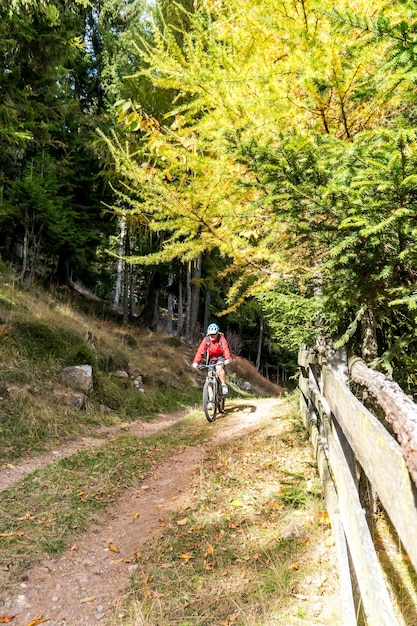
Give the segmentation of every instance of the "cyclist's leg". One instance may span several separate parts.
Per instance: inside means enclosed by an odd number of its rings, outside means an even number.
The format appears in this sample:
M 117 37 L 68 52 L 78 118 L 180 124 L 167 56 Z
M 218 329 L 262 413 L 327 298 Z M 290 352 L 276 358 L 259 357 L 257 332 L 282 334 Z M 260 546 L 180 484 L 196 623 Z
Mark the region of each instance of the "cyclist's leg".
M 223 394 L 226 395 L 228 392 L 228 388 L 226 382 L 226 375 L 224 367 L 224 358 L 220 356 L 216 364 L 216 372 L 221 382 Z
M 221 357 L 217 360 L 216 365 L 216 372 L 222 384 L 226 384 L 226 375 L 224 367 L 224 359 Z

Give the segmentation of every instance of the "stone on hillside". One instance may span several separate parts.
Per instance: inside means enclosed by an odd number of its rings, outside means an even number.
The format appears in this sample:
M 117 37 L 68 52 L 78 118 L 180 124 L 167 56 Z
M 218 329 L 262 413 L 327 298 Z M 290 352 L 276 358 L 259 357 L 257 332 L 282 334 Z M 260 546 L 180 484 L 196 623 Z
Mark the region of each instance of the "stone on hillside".
M 139 376 L 133 381 L 134 388 L 141 393 L 144 393 L 145 391 L 143 384 L 142 378 L 143 377 Z
M 92 371 L 92 367 L 89 365 L 82 365 L 80 366 L 71 366 L 64 369 L 61 375 L 63 381 L 68 385 L 73 388 L 85 391 L 90 391 L 93 386 Z
M 67 391 L 67 390 L 56 389 L 53 391 L 53 395 L 56 401 L 57 401 L 61 404 L 67 405 L 77 410 L 85 410 L 86 406 L 87 397 L 83 394 L 84 393 Z
M 124 370 L 116 370 L 113 375 L 118 378 L 123 379 L 128 379 L 129 377 L 128 373 Z
M 140 369 L 135 365 L 131 363 L 129 363 L 128 366 L 128 372 L 129 376 L 131 379 L 135 379 L 139 377 L 142 377 L 142 373 Z

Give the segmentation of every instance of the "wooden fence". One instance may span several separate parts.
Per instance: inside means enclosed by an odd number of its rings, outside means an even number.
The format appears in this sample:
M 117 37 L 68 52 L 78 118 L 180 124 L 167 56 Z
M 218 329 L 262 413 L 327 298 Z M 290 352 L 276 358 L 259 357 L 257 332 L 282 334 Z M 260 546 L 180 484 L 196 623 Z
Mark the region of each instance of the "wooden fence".
M 349 389 L 347 364 L 341 358 L 325 359 L 307 348 L 301 348 L 299 354 L 300 376 L 299 380 L 301 413 L 314 449 L 336 546 L 343 602 L 343 625 L 352 626 L 358 624 L 358 603 L 362 604 L 367 623 L 371 626 L 396 626 L 405 622 L 399 620 L 374 544 L 372 533 L 372 520 L 360 489 L 360 477 L 364 475 L 371 492 L 376 493 L 414 567 L 417 572 L 417 492 L 399 444 L 382 424 L 357 398 Z M 417 621 L 406 623 L 416 626 Z

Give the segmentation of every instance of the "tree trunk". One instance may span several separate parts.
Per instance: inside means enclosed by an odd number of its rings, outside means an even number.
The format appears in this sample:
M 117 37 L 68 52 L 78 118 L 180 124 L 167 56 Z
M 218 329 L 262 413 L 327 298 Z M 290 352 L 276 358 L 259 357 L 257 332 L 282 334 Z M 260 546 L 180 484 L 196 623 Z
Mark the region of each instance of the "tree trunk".
M 189 262 L 187 266 L 186 283 L 186 292 L 187 296 L 186 305 L 185 331 L 185 337 L 187 341 L 191 341 L 191 306 L 192 298 L 191 279 L 192 275 L 191 270 L 191 263 Z
M 206 330 L 209 323 L 210 308 L 211 300 L 211 295 L 209 291 L 207 290 L 205 295 L 204 310 L 203 329 L 205 333 L 205 329 Z
M 387 379 L 384 374 L 371 370 L 360 357 L 352 357 L 349 361 L 349 372 L 352 380 L 369 390 L 384 412 L 386 419 L 392 426 L 402 450 L 414 483 L 417 485 L 417 405 L 402 390 L 397 383 Z
M 148 291 L 146 300 L 140 316 L 141 322 L 144 326 L 154 331 L 155 330 L 155 319 L 159 318 L 158 303 L 160 282 L 160 275 L 157 270 L 151 277 L 149 281 Z
M 173 298 L 172 287 L 174 280 L 174 275 L 170 272 L 168 276 L 167 287 L 168 291 L 167 302 L 167 311 L 166 330 L 167 334 L 172 335 L 173 327 Z
M 179 279 L 178 296 L 178 308 L 177 315 L 178 319 L 177 326 L 177 336 L 182 336 L 183 332 L 184 313 L 183 302 L 183 293 L 182 274 L 182 270 L 180 265 L 178 281 Z
M 256 362 L 256 368 L 258 372 L 260 370 L 261 358 L 263 340 L 264 320 L 262 315 L 260 318 L 259 334 L 258 341 L 257 355 Z
M 129 323 L 130 314 L 129 307 L 130 302 L 129 293 L 129 272 L 130 268 L 129 264 L 125 262 L 124 270 L 123 275 L 123 319 L 122 323 L 125 325 Z M 126 233 L 125 242 L 125 256 L 128 257 L 130 253 L 130 248 L 129 233 Z
M 134 311 L 135 309 L 134 286 L 134 266 L 131 264 L 129 264 L 129 319 L 132 320 Z
M 152 319 L 151 324 L 151 329 L 154 333 L 158 331 L 159 319 L 159 290 L 158 288 L 155 292 L 155 296 L 154 303 Z
M 119 240 L 118 253 L 119 257 L 117 265 L 117 270 L 115 290 L 114 305 L 117 306 L 120 301 L 122 288 L 123 268 L 123 262 L 124 264 L 123 256 L 125 248 L 126 226 L 126 216 L 123 214 L 119 221 Z
M 22 258 L 22 268 L 19 277 L 19 281 L 23 281 L 27 269 L 28 249 L 28 234 L 27 229 L 25 226 L 25 231 L 23 243 Z
M 193 262 L 192 270 L 191 291 L 191 299 L 190 322 L 190 339 L 193 340 L 196 333 L 198 318 L 200 297 L 201 275 L 201 255 Z
M 376 331 L 376 319 L 373 310 L 368 305 L 364 309 L 363 315 L 361 321 L 362 349 L 362 356 L 365 362 L 368 363 L 375 359 L 378 355 L 378 347 Z

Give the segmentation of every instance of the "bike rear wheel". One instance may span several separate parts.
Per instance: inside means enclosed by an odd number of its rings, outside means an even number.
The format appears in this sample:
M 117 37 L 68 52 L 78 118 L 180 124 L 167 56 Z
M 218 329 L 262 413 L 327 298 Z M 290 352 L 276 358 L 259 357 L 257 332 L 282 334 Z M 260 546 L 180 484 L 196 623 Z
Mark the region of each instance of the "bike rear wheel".
M 206 418 L 209 422 L 213 422 L 216 418 L 217 411 L 218 409 L 215 386 L 212 382 L 206 381 L 203 388 L 203 407 Z
M 217 399 L 218 412 L 223 414 L 226 411 L 224 410 L 225 404 L 225 396 L 224 398 L 223 394 L 218 394 Z

